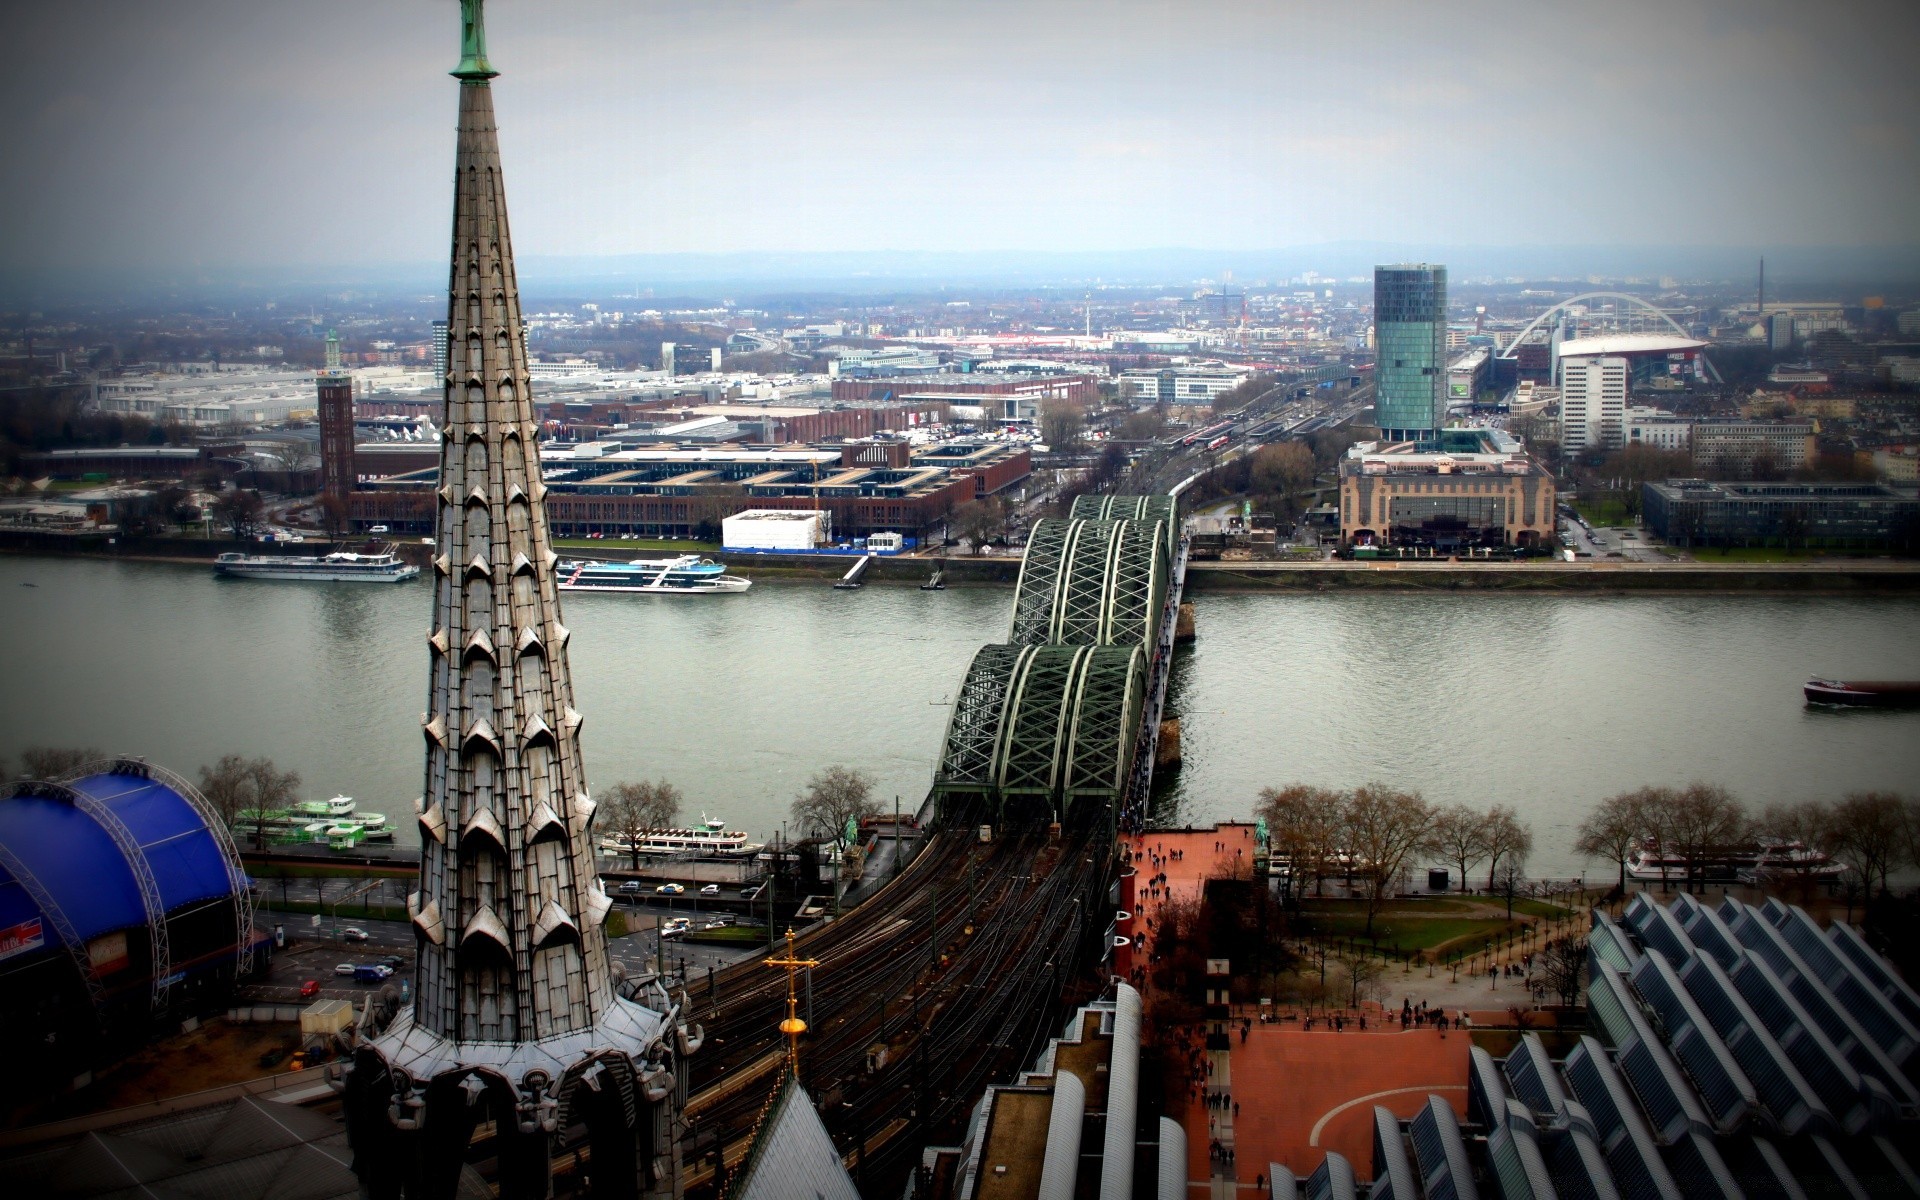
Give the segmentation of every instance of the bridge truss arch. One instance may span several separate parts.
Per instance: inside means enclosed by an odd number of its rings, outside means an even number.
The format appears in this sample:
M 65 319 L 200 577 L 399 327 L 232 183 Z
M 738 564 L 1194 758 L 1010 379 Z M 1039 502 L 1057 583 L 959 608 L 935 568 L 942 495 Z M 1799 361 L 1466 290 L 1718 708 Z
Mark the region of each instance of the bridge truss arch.
M 1019 577 L 1009 642 L 1016 644 L 1153 645 L 1165 600 L 1171 563 L 1165 521 L 1141 519 L 1043 519 L 1033 527 Z
M 991 644 L 980 649 L 970 666 L 951 714 L 934 787 L 937 796 L 983 798 L 1000 814 L 1021 801 L 1050 811 L 1059 820 L 1087 800 L 1103 806 L 1119 799 L 1128 783 L 1146 685 L 1146 654 L 1136 646 L 1041 645 Z

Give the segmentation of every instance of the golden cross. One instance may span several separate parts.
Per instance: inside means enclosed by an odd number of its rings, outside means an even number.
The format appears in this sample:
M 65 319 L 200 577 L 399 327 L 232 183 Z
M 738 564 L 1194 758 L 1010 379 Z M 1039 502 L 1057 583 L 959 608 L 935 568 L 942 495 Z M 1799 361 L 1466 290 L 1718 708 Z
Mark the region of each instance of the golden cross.
M 778 1027 L 789 1039 L 788 1065 L 797 1075 L 798 1051 L 798 1037 L 808 1029 L 806 1022 L 798 1017 L 795 972 L 802 968 L 810 968 L 818 965 L 818 960 L 796 958 L 794 950 L 794 934 L 790 926 L 786 933 L 787 950 L 784 958 L 763 960 L 767 966 L 786 970 L 788 983 L 787 1016 Z

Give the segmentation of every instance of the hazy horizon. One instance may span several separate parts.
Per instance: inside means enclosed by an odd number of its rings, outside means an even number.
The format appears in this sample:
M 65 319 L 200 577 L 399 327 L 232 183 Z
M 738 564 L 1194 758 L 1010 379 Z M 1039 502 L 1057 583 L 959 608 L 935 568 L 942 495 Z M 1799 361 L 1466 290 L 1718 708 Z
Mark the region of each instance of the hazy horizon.
M 1446 7 L 1362 0 L 1328 13 L 1254 2 L 936 0 L 911 7 L 859 0 L 734 3 L 491 0 L 486 16 L 516 244 L 528 281 L 653 272 L 651 283 L 791 280 L 969 266 L 965 258 L 1014 260 L 1012 281 L 1090 282 L 1112 272 L 1140 282 L 1314 270 L 1349 275 L 1361 246 L 1450 263 L 1463 276 L 1623 274 L 1742 279 L 1763 253 L 1775 278 L 1920 277 L 1920 85 L 1901 60 L 1920 35 L 1920 7 L 1884 0 L 1810 6 L 1777 0 L 1626 0 L 1601 10 L 1474 0 Z M 0 279 L 15 294 L 140 282 L 437 277 L 444 259 L 455 110 L 458 9 L 453 0 L 189 0 L 145 7 L 82 0 L 0 13 L 0 144 L 16 184 L 0 195 Z

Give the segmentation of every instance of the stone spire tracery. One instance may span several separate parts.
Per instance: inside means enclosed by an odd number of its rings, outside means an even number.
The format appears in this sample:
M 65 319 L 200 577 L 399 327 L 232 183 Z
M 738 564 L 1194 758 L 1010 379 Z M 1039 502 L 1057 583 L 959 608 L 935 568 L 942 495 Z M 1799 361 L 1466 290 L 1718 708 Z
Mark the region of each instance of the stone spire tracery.
M 456 1041 L 532 1040 L 592 1027 L 610 995 L 602 921 L 609 903 L 595 875 L 587 827 L 592 808 L 582 769 L 566 646 L 543 508 L 538 446 L 488 77 L 464 76 L 462 82 L 448 317 L 449 343 L 434 571 L 435 601 L 431 646 L 421 892 L 416 924 L 423 936 L 416 1015 L 421 1025 Z
M 572 1121 L 587 1123 L 598 1153 L 633 1154 L 632 1191 L 607 1178 L 613 1196 L 661 1186 L 670 1173 L 674 1100 L 684 1087 L 684 1057 L 700 1043 L 663 987 L 652 989 L 653 1008 L 615 995 L 602 923 L 610 905 L 594 866 L 590 796 L 585 779 L 560 606 L 544 509 L 538 443 L 491 94 L 479 0 L 462 0 L 463 46 L 448 305 L 448 347 L 434 549 L 424 787 L 419 816 L 422 856 L 418 890 L 409 898 L 419 954 L 412 1007 L 359 1052 L 341 1082 L 357 1170 L 373 1195 L 450 1196 L 473 1127 L 492 1120 L 513 1194 L 545 1195 L 554 1133 Z

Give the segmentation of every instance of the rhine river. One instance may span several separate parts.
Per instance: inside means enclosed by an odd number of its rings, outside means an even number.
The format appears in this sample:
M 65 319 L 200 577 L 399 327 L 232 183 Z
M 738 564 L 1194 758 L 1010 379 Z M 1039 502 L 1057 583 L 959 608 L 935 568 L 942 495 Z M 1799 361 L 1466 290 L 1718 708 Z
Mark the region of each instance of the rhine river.
M 1606 869 L 1571 855 L 1572 829 L 1596 799 L 1643 784 L 1723 783 L 1752 805 L 1873 788 L 1912 792 L 1920 775 L 1920 714 L 1808 710 L 1798 688 L 1810 675 L 1920 679 L 1920 599 L 1888 598 L 1380 594 L 1199 594 L 1197 641 L 1176 660 L 1171 707 L 1183 719 L 1185 762 L 1163 797 L 1176 819 L 1197 822 L 1247 817 L 1260 789 L 1296 781 L 1341 788 L 1372 780 L 1419 790 L 1431 801 L 1513 805 L 1536 831 L 1532 873 L 1560 877 Z M 305 798 L 350 794 L 413 838 L 411 807 L 420 790 L 430 587 L 216 581 L 207 567 L 0 557 L 1 753 L 15 765 L 26 745 L 83 745 L 143 756 L 190 777 L 223 754 L 265 755 L 300 773 Z M 975 649 L 1007 632 L 1012 589 L 877 587 L 842 593 L 821 582 L 761 582 L 745 595 L 689 598 L 576 594 L 564 598 L 588 776 L 599 789 L 624 779 L 668 778 L 684 792 L 689 822 L 707 813 L 764 839 L 779 830 L 791 800 L 815 769 L 838 762 L 868 770 L 886 802 L 916 808 L 928 789 L 953 693 Z

